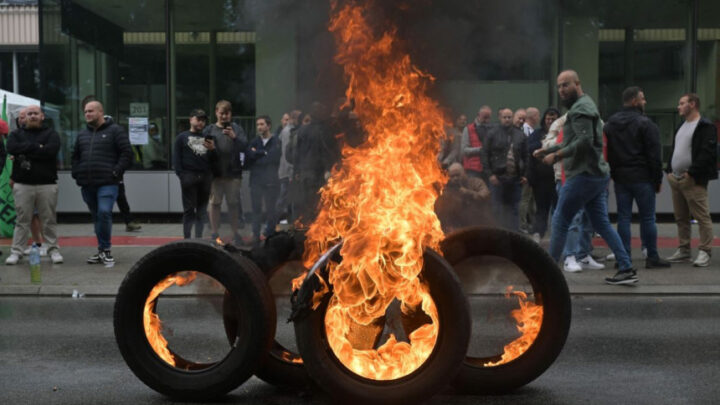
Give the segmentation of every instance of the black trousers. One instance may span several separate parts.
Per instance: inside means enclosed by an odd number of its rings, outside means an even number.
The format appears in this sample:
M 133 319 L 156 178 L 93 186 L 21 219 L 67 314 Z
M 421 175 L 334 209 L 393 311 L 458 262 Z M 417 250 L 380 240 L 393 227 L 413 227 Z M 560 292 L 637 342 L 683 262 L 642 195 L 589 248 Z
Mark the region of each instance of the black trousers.
M 125 223 L 128 224 L 133 221 L 133 219 L 127 199 L 124 184 L 123 182 L 119 182 L 118 195 L 116 201 L 118 208 L 120 211 L 122 216 Z
M 191 238 L 191 234 L 193 223 L 195 226 L 195 238 L 202 238 L 204 224 L 207 218 L 207 210 L 212 180 L 212 175 L 209 173 L 203 173 L 183 172 L 180 176 L 183 210 L 183 232 L 185 240 Z
M 554 181 L 542 181 L 532 185 L 532 190 L 536 205 L 535 219 L 531 233 L 537 233 L 543 238 L 548 229 L 548 216 L 549 218 L 551 208 L 557 204 L 557 197 L 556 186 Z
M 275 213 L 275 209 L 280 189 L 279 184 L 269 184 L 267 185 L 251 185 L 250 189 L 251 193 L 251 201 L 253 213 L 252 229 L 254 237 L 259 238 L 261 229 L 263 222 L 267 223 L 266 227 L 263 233 L 266 237 L 274 233 L 277 221 L 277 217 Z M 265 207 L 265 215 L 263 215 L 263 204 Z

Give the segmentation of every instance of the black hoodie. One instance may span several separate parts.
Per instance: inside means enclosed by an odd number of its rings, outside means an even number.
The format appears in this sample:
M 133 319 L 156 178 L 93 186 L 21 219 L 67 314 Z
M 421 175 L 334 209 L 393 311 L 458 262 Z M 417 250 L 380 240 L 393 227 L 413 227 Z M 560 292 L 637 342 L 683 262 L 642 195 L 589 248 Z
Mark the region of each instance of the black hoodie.
M 624 107 L 621 111 L 614 114 L 609 118 L 603 129 L 607 139 L 607 158 L 611 171 L 611 176 L 615 182 L 624 184 L 648 182 L 657 187 L 662 181 L 663 174 L 662 167 L 660 139 L 658 127 L 649 118 L 645 116 L 639 108 L 631 107 Z

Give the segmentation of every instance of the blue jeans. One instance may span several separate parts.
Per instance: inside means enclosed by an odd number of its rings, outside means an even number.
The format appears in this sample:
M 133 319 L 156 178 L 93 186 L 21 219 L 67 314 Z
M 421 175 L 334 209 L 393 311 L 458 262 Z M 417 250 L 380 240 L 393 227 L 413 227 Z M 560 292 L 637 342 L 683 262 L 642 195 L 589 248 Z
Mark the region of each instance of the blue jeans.
M 592 238 L 593 228 L 590 218 L 585 209 L 581 209 L 573 218 L 568 230 L 567 240 L 561 257 L 574 256 L 578 259 L 582 259 L 592 252 Z
M 111 246 L 112 216 L 112 210 L 118 195 L 118 185 L 105 185 L 103 186 L 85 186 L 81 188 L 82 197 L 90 210 L 94 224 L 95 232 L 98 242 L 98 250 L 110 250 Z
M 520 221 L 519 214 L 519 204 L 521 199 L 522 185 L 518 177 L 507 178 L 499 177 L 500 184 L 496 186 L 491 184 L 491 190 L 493 205 L 493 209 L 495 217 L 504 228 L 514 231 L 519 231 L 519 225 Z
M 602 237 L 615 255 L 620 271 L 629 270 L 633 267 L 628 254 L 623 246 L 622 241 L 617 233 L 612 227 L 608 218 L 607 203 L 607 186 L 609 182 L 609 176 L 594 176 L 586 174 L 579 174 L 566 181 L 560 192 L 557 208 L 553 216 L 550 249 L 551 256 L 557 261 L 561 260 L 561 255 L 567 239 L 568 229 L 573 219 L 579 210 L 584 208 L 590 219 L 592 226 Z
M 617 226 L 617 231 L 622 241 L 625 248 L 629 255 L 631 251 L 631 231 L 630 227 L 631 221 L 633 200 L 637 204 L 640 223 L 640 233 L 642 244 L 647 250 L 648 258 L 656 259 L 659 258 L 657 247 L 657 231 L 655 214 L 656 202 L 656 196 L 654 184 L 648 183 L 629 183 L 625 184 L 614 182 L 616 198 L 618 219 Z

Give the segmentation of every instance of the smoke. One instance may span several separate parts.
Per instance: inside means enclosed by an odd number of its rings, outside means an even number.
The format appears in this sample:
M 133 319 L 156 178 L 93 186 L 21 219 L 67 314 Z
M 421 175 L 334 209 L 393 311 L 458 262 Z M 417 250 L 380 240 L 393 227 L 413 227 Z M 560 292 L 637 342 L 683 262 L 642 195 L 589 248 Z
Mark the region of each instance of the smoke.
M 457 0 L 376 0 L 364 2 L 370 20 L 379 32 L 395 26 L 406 50 L 417 66 L 436 77 L 439 82 L 450 80 L 546 80 L 550 76 L 555 10 L 553 5 L 532 0 L 477 1 Z M 299 104 L 308 105 L 315 100 L 321 100 L 329 105 L 344 92 L 345 85 L 340 68 L 334 63 L 335 45 L 332 37 L 327 30 L 330 12 L 330 0 L 254 0 L 242 2 L 226 0 L 227 5 L 235 4 L 238 19 L 255 22 L 255 28 L 259 33 L 265 26 L 277 30 L 294 29 L 297 58 L 297 91 Z M 338 5 L 358 0 L 338 0 Z

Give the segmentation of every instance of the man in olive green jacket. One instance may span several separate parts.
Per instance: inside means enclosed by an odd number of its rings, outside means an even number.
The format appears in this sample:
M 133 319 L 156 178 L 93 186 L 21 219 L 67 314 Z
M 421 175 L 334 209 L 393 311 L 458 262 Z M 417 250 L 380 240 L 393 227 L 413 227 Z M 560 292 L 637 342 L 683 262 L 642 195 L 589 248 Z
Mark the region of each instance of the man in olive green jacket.
M 608 284 L 619 285 L 631 285 L 638 281 L 635 270 L 620 238 L 609 222 L 607 207 L 607 189 L 610 177 L 608 165 L 603 156 L 602 124 L 598 110 L 591 98 L 583 93 L 579 78 L 575 71 L 568 70 L 560 73 L 557 79 L 557 85 L 560 98 L 564 105 L 568 108 L 567 119 L 563 128 L 563 142 L 550 148 L 537 150 L 533 155 L 537 157 L 544 156 L 545 164 L 552 164 L 562 160 L 566 178 L 565 185 L 561 188 L 557 205 L 552 221 L 552 233 L 550 251 L 552 257 L 559 261 L 566 241 L 569 226 L 574 216 L 583 207 L 590 217 L 593 227 L 605 240 L 617 259 L 619 271 L 614 277 L 604 279 Z

